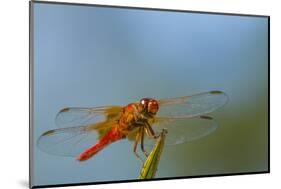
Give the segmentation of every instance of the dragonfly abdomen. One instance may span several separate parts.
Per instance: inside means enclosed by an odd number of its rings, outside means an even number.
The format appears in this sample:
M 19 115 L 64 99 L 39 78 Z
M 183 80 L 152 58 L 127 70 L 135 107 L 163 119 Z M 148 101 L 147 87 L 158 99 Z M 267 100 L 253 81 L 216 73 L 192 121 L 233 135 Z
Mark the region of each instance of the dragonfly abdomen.
M 97 153 L 105 147 L 110 144 L 116 141 L 124 138 L 126 136 L 117 128 L 119 127 L 113 127 L 94 145 L 82 152 L 76 159 L 80 161 L 84 161 L 87 160 Z

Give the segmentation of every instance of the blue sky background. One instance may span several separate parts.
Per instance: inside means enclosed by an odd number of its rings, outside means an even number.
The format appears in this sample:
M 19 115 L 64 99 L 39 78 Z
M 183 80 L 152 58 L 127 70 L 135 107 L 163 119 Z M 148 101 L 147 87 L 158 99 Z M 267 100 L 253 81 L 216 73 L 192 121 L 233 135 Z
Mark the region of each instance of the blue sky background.
M 71 106 L 84 107 L 90 107 L 108 105 L 125 105 L 145 97 L 164 98 L 182 96 L 204 91 L 215 90 L 222 90 L 228 94 L 230 101 L 225 107 L 213 114 L 220 126 L 216 132 L 202 139 L 192 142 L 165 148 L 161 160 L 157 177 L 166 177 L 199 175 L 254 171 L 263 171 L 267 169 L 267 126 L 268 114 L 267 110 L 268 68 L 268 18 L 258 17 L 234 16 L 127 9 L 58 5 L 34 3 L 34 165 L 34 184 L 38 185 L 135 179 L 138 177 L 140 165 L 132 152 L 132 148 L 129 142 L 123 141 L 113 144 L 88 161 L 80 163 L 71 158 L 49 155 L 39 150 L 35 143 L 39 136 L 45 131 L 56 128 L 54 118 L 60 109 Z

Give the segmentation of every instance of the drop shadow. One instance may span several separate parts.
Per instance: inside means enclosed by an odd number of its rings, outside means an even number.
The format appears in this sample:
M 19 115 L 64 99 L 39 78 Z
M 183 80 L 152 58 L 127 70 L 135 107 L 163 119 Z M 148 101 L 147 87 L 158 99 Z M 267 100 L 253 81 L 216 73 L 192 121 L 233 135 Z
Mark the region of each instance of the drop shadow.
M 29 182 L 26 180 L 21 180 L 17 182 L 19 183 L 19 185 L 26 188 L 29 188 Z

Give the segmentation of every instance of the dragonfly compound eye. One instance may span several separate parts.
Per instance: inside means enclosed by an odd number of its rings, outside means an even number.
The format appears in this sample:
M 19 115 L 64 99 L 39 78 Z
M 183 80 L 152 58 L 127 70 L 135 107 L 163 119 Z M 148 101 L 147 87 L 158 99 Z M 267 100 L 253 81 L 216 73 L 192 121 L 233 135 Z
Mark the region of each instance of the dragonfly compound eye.
M 140 104 L 142 105 L 144 109 L 147 109 L 149 101 L 149 99 L 148 98 L 144 98 L 140 100 Z
M 155 114 L 156 114 L 159 108 L 158 102 L 156 100 L 152 99 L 148 102 L 148 113 Z

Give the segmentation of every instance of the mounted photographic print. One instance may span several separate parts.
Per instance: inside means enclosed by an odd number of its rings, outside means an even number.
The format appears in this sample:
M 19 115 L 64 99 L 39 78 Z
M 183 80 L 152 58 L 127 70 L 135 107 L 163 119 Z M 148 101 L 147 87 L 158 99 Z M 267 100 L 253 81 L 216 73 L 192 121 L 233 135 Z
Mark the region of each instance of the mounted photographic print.
M 245 15 L 174 10 L 65 3 L 56 3 L 33 1 L 30 4 L 30 187 L 47 187 L 107 183 L 156 180 L 244 174 L 269 173 L 269 16 Z

